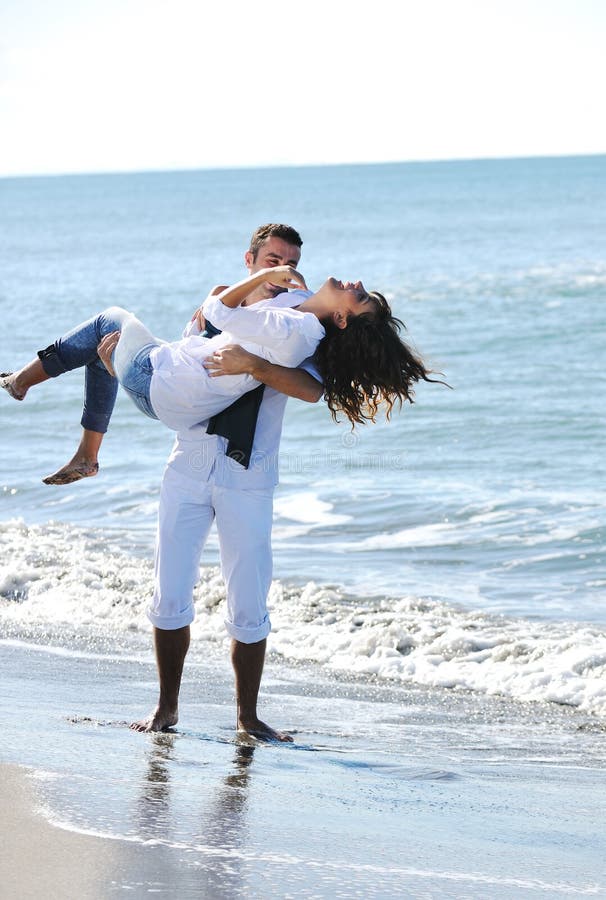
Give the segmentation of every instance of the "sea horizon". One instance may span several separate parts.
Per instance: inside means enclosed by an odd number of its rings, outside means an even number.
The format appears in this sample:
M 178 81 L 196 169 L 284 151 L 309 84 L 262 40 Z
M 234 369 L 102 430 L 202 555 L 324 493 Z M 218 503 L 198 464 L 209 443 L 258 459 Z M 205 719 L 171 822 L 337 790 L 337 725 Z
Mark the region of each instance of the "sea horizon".
M 299 170 L 322 168 L 358 168 L 388 166 L 416 166 L 457 163 L 472 163 L 543 160 L 569 160 L 606 157 L 606 150 L 601 151 L 570 153 L 541 153 L 483 156 L 437 157 L 419 159 L 359 160 L 336 162 L 285 163 L 271 162 L 264 164 L 219 166 L 215 165 L 195 167 L 156 167 L 101 169 L 91 169 L 44 172 L 24 172 L 0 174 L 0 180 L 21 179 L 103 176 L 115 175 L 131 176 L 156 174 L 160 175 L 175 174 L 190 174 L 206 172 L 245 172 L 292 169 Z

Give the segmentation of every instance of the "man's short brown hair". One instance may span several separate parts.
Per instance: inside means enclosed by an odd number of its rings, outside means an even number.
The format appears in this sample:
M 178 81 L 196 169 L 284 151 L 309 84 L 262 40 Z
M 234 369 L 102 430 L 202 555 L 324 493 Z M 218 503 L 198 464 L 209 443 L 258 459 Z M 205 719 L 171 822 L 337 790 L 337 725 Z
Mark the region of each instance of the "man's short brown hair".
M 298 232 L 293 228 L 284 224 L 269 223 L 258 227 L 253 234 L 251 238 L 249 250 L 253 256 L 253 260 L 255 260 L 259 250 L 264 243 L 271 237 L 277 237 L 289 244 L 300 248 L 303 242 Z

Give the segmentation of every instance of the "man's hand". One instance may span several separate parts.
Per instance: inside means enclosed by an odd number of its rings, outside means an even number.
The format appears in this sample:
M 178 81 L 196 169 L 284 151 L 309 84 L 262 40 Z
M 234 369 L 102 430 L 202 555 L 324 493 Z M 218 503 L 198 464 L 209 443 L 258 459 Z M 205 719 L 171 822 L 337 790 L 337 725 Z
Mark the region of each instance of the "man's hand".
M 256 355 L 245 350 L 240 345 L 228 345 L 207 358 L 203 364 L 211 377 L 227 375 L 249 374 L 258 381 L 282 394 L 314 404 L 323 396 L 323 385 L 306 371 L 299 368 L 288 368 L 273 364 Z
M 259 357 L 245 350 L 240 345 L 228 345 L 214 353 L 205 360 L 203 364 L 211 377 L 226 375 L 252 374 L 256 364 L 261 361 Z
M 104 336 L 99 344 L 97 348 L 97 353 L 110 375 L 116 378 L 114 369 L 111 360 L 111 356 L 114 350 L 117 345 L 121 335 L 121 331 L 114 331 Z

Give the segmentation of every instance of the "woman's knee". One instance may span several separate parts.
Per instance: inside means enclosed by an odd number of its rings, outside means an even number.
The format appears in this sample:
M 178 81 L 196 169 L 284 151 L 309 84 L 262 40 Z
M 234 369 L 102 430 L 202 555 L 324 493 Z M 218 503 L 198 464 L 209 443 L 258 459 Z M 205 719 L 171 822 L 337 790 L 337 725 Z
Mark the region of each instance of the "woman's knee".
M 121 329 L 126 319 L 133 315 L 126 309 L 116 306 L 111 306 L 102 311 L 98 317 L 101 324 L 101 329 L 104 334 L 113 331 Z

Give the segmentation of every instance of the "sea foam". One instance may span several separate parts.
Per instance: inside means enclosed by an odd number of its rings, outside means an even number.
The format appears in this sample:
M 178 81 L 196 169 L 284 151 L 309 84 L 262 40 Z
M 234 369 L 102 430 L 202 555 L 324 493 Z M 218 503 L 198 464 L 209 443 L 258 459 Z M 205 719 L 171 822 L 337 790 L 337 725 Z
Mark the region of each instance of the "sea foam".
M 303 586 L 274 581 L 270 594 L 270 609 L 273 626 L 270 649 L 287 660 L 310 661 L 336 671 L 448 689 L 476 691 L 521 700 L 565 704 L 606 717 L 606 632 L 598 627 L 570 622 L 546 622 L 483 613 L 416 596 L 354 596 L 335 586 L 310 582 Z M 152 560 L 131 555 L 101 532 L 86 531 L 62 524 L 28 526 L 16 521 L 0 526 L 4 563 L 0 568 L 0 638 L 35 637 L 36 629 L 61 634 L 55 627 L 69 624 L 72 630 L 92 628 L 107 634 L 152 630 L 145 613 L 153 588 Z M 191 631 L 195 643 L 228 641 L 223 624 L 225 591 L 219 569 L 204 566 L 195 593 L 196 619 Z

